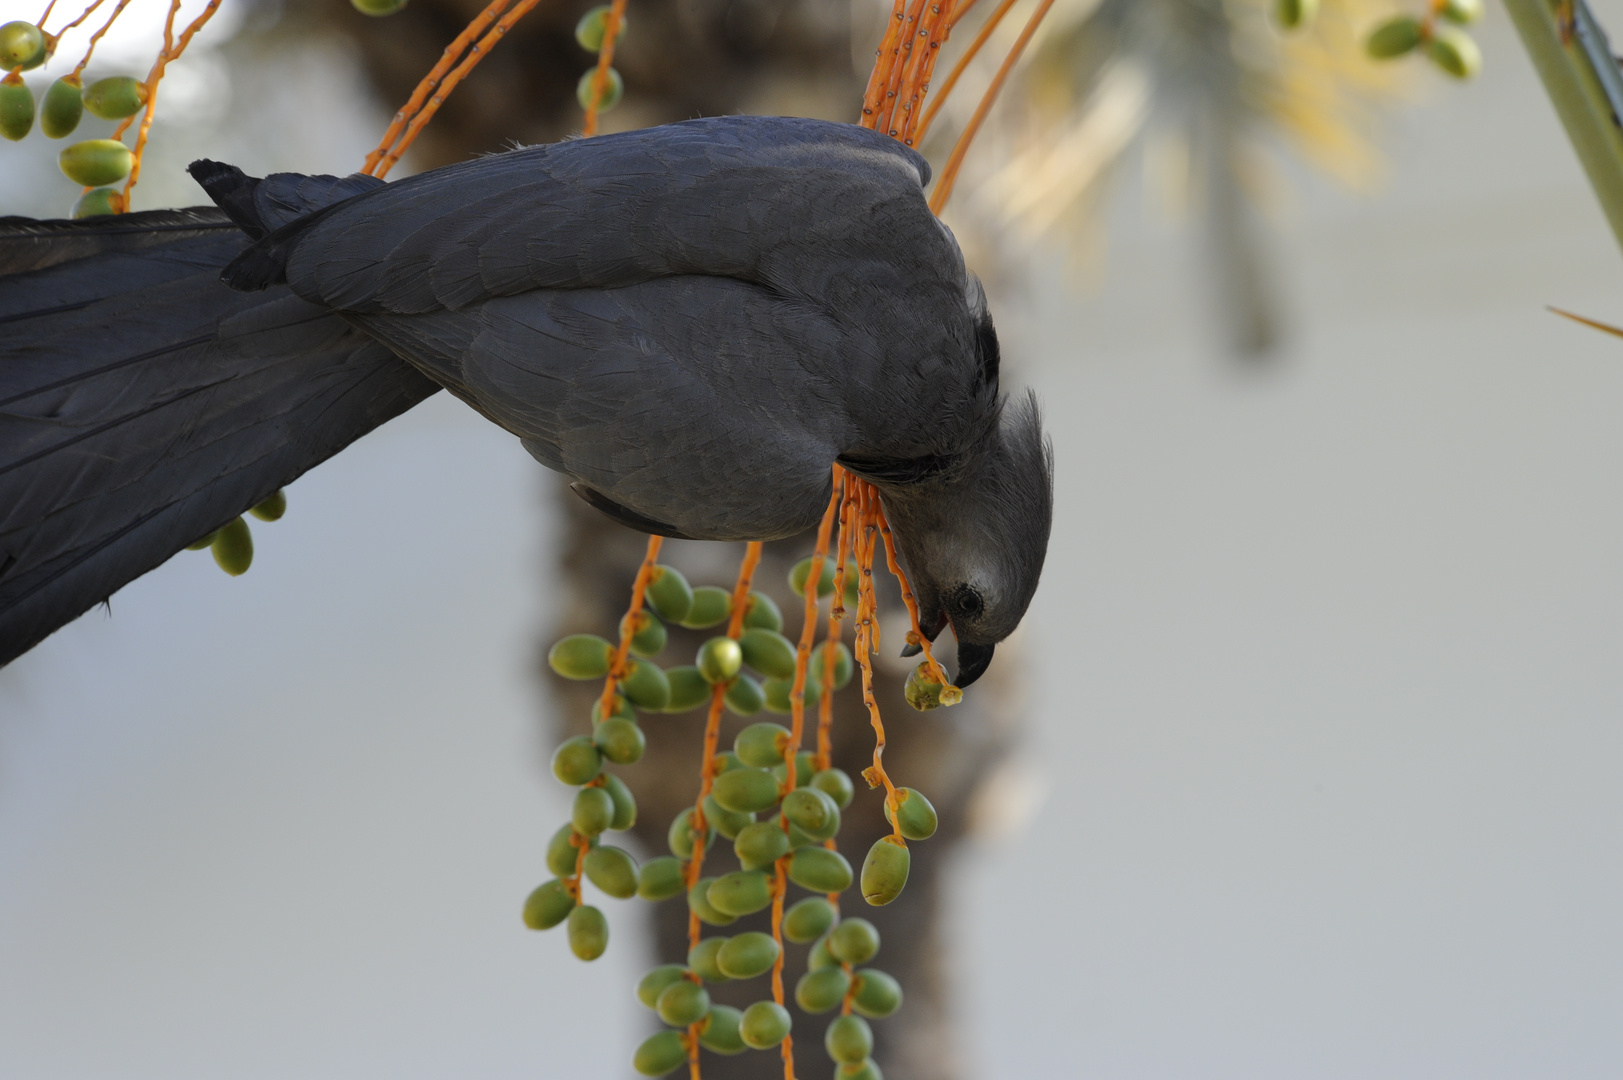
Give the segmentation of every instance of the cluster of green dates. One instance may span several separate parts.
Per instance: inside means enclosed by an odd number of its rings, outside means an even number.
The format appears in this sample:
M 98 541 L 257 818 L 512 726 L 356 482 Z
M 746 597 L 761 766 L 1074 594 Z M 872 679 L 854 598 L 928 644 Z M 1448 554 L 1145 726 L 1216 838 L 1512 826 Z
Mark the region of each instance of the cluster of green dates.
M 85 111 L 104 120 L 121 120 L 133 116 L 146 105 L 146 84 L 130 76 L 106 77 L 84 86 L 77 75 L 71 74 L 52 81 L 37 104 L 33 90 L 22 79 L 21 72 L 42 65 L 55 43 L 34 24 L 15 20 L 0 26 L 0 65 L 11 72 L 0 82 L 0 134 L 12 141 L 21 140 L 32 131 L 37 117 L 40 131 L 51 140 L 65 138 L 77 129 Z M 80 218 L 120 212 L 123 197 L 109 186 L 127 179 L 134 164 L 133 154 L 122 142 L 112 139 L 88 139 L 71 144 L 60 152 L 58 160 L 63 174 L 82 187 L 89 188 L 74 205 L 71 216 Z
M 238 576 L 249 570 L 253 557 L 253 542 L 250 528 L 244 517 L 239 517 L 187 546 L 189 550 L 199 551 L 209 549 L 220 568 L 232 576 Z M 286 513 L 287 501 L 284 490 L 278 490 L 251 508 L 248 513 L 262 521 L 272 522 L 280 519 Z
M 575 38 L 581 47 L 590 53 L 599 53 L 605 42 L 610 6 L 602 5 L 593 8 L 581 17 L 575 28 Z M 622 75 L 611 65 L 607 70 L 604 84 L 596 104 L 599 114 L 615 107 L 623 97 L 624 85 Z M 577 84 L 577 99 L 582 109 L 590 109 L 594 95 L 597 69 L 595 65 L 581 76 Z M 625 34 L 627 21 L 622 14 L 616 38 Z
M 771 999 L 762 999 L 741 1010 L 713 1003 L 705 986 L 766 975 L 778 961 L 780 947 L 770 935 L 755 930 L 728 937 L 706 937 L 690 951 L 686 965 L 670 964 L 654 968 L 641 979 L 636 989 L 638 1000 L 671 1027 L 646 1039 L 635 1052 L 632 1066 L 644 1076 L 660 1076 L 680 1067 L 687 1058 L 682 1030 L 695 1025 L 699 1045 L 724 1055 L 775 1048 L 791 1033 L 792 1019 L 788 1011 Z M 879 933 L 869 921 L 858 918 L 840 920 L 833 903 L 821 896 L 804 898 L 784 913 L 783 937 L 798 944 L 812 943 L 807 971 L 794 989 L 796 1004 L 808 1014 L 823 1014 L 849 1003 L 851 1011 L 834 1019 L 825 1031 L 824 1044 L 842 1080 L 880 1080 L 880 1071 L 872 1060 L 873 1033 L 866 1019 L 881 1019 L 894 1013 L 902 1003 L 902 989 L 892 976 L 866 965 L 879 952 Z
M 557 779 L 578 788 L 569 821 L 553 835 L 545 859 L 553 878 L 534 890 L 523 907 L 525 924 L 539 931 L 567 923 L 570 949 L 584 961 L 601 956 L 609 940 L 606 920 L 567 885 L 578 871 L 608 896 L 661 901 L 682 897 L 703 925 L 722 928 L 772 905 L 776 865 L 783 859 L 787 880 L 813 894 L 792 905 L 784 915 L 783 934 L 792 943 L 813 943 L 809 970 L 796 988 L 796 1000 L 806 1012 L 827 1012 L 849 999 L 856 1013 L 835 1020 L 826 1040 L 844 1078 L 877 1080 L 866 1017 L 885 1017 L 900 1004 L 901 991 L 890 975 L 853 966 L 866 963 L 878 949 L 877 932 L 863 919 L 839 921 L 832 898 L 858 884 L 866 901 L 879 906 L 897 898 L 908 879 L 909 857 L 904 840 L 888 835 L 873 846 L 860 874 L 830 845 L 856 792 L 850 775 L 836 767 L 820 769 L 807 751 L 787 760 L 791 731 L 766 719 L 748 724 L 714 761 L 711 787 L 700 807 L 683 810 L 666 830 L 669 853 L 637 865 L 629 853 L 600 841 L 603 833 L 634 825 L 637 807 L 631 792 L 604 766 L 633 764 L 646 748 L 637 712 L 684 712 L 708 703 L 719 687 L 726 707 L 739 716 L 789 712 L 797 650 L 782 633 L 782 614 L 770 597 L 749 592 L 738 638 L 715 636 L 702 643 L 692 665 L 662 669 L 653 661 L 668 645 L 667 622 L 695 630 L 720 626 L 732 616 L 732 595 L 717 586 L 692 587 L 678 570 L 655 566 L 645 592 L 646 609 L 621 627 L 633 658 L 614 686 L 610 715 L 594 704 L 592 735 L 566 739 L 552 759 Z M 721 1054 L 774 1047 L 790 1032 L 790 1014 L 768 999 L 741 1011 L 711 1003 L 704 984 L 764 976 L 780 960 L 778 942 L 763 932 L 704 938 L 683 964 L 660 967 L 643 979 L 637 995 L 673 1029 L 654 1035 L 637 1050 L 633 1064 L 643 1075 L 663 1075 L 687 1060 L 683 1030 L 695 1029 L 700 1044 Z M 615 647 L 604 638 L 580 633 L 563 638 L 549 651 L 549 665 L 561 676 L 582 680 L 608 677 Z M 826 668 L 836 690 L 849 684 L 855 663 L 845 645 L 824 643 L 811 654 L 804 691 L 808 705 L 819 700 Z M 937 813 L 926 797 L 911 788 L 899 788 L 891 821 L 905 839 L 924 840 L 937 830 Z M 718 836 L 730 841 L 740 869 L 687 883 L 687 869 L 697 849 L 709 849 Z M 803 597 L 812 561 L 803 559 L 790 573 L 790 588 Z M 826 572 L 816 586 L 821 597 L 833 592 L 833 573 Z
M 1483 13 L 1483 0 L 1447 0 L 1435 8 L 1435 17 L 1395 16 L 1376 26 L 1365 40 L 1366 50 L 1371 57 L 1382 60 L 1393 59 L 1421 49 L 1442 72 L 1459 79 L 1471 78 L 1481 69 L 1482 57 L 1476 42 L 1462 27 L 1478 21 Z M 1292 29 L 1308 24 L 1317 12 L 1319 0 L 1276 0 L 1274 8 L 1275 19 L 1283 28 Z

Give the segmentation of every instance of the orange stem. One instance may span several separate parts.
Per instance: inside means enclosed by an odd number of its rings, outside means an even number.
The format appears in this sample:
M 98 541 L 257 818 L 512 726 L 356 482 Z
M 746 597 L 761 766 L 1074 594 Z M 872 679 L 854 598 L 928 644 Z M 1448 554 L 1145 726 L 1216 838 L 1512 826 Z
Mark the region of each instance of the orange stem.
M 943 669 L 933 656 L 930 640 L 924 635 L 920 626 L 918 606 L 908 580 L 897 559 L 893 536 L 884 512 L 882 501 L 876 500 L 878 525 L 883 539 L 888 568 L 899 584 L 903 601 L 910 618 L 912 628 L 907 641 L 921 646 L 932 680 L 942 685 L 944 691 L 950 684 Z M 962 698 L 961 694 L 954 702 L 942 700 L 944 704 L 954 704 Z
M 613 713 L 614 698 L 618 682 L 624 677 L 632 638 L 637 630 L 637 619 L 644 607 L 645 594 L 655 568 L 664 537 L 650 534 L 644 558 L 634 581 L 631 600 L 621 631 L 620 639 L 611 663 L 600 702 L 600 717 L 606 719 Z
M 371 175 L 383 157 L 392 147 L 406 125 L 415 115 L 452 66 L 490 23 L 506 9 L 511 0 L 494 0 L 444 49 L 440 58 L 431 70 L 418 84 L 407 102 L 395 115 L 377 147 L 367 156 L 362 172 Z
M 938 214 L 950 198 L 957 175 L 967 152 L 1011 71 L 1053 4 L 1055 0 L 1042 0 L 1000 66 L 990 85 L 978 105 L 968 125 L 956 144 L 942 173 L 930 201 L 930 210 Z
M 943 103 L 954 88 L 962 75 L 1017 0 L 1001 0 L 957 63 L 949 74 L 936 99 L 925 112 L 917 127 L 915 138 L 922 140 Z
M 597 133 L 599 106 L 608 83 L 608 72 L 611 66 L 617 38 L 622 27 L 627 0 L 613 0 L 605 22 L 604 37 L 599 53 L 598 63 L 593 75 L 591 99 L 585 111 L 582 134 L 589 137 Z
M 101 28 L 94 32 L 88 42 L 86 53 L 69 77 L 77 79 L 89 63 L 98 42 L 107 32 L 131 0 L 119 0 L 111 14 Z M 102 0 L 97 0 L 72 24 L 64 28 L 64 32 L 81 21 L 99 7 Z

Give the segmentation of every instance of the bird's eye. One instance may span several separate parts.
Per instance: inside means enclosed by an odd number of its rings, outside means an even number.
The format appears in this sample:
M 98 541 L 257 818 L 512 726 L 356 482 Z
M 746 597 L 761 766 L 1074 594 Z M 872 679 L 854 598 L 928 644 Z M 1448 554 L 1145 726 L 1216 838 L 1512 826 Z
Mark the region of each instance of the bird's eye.
M 981 614 L 984 607 L 984 601 L 980 594 L 972 588 L 965 586 L 958 589 L 952 597 L 951 606 L 958 615 L 972 618 Z

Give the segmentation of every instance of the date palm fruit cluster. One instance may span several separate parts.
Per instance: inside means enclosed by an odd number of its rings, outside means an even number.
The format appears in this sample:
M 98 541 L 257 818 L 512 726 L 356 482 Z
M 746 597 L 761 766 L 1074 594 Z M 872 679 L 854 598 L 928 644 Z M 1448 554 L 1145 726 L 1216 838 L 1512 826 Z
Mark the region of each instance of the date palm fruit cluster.
M 36 104 L 35 92 L 22 79 L 22 72 L 41 66 L 54 50 L 56 40 L 30 22 L 13 21 L 0 26 L 0 65 L 9 72 L 0 82 L 0 135 L 17 142 L 32 132 L 37 117 L 40 131 L 51 140 L 65 138 L 76 130 L 85 112 L 104 120 L 124 120 L 137 114 L 146 105 L 148 90 L 144 83 L 130 76 L 109 76 L 84 85 L 77 72 L 55 79 Z M 92 189 L 82 194 L 71 212 L 77 218 L 120 212 L 123 197 L 109 186 L 128 178 L 135 159 L 130 149 L 117 139 L 90 139 L 73 143 L 59 152 L 59 168 L 73 183 Z
M 253 557 L 253 542 L 250 528 L 244 517 L 239 517 L 187 546 L 190 551 L 209 549 L 220 568 L 232 576 L 238 576 L 249 570 Z M 284 491 L 280 489 L 250 509 L 248 513 L 264 522 L 272 522 L 280 519 L 286 512 L 287 500 Z
M 591 53 L 600 53 L 604 46 L 610 12 L 610 6 L 604 5 L 592 8 L 581 17 L 575 29 L 575 37 L 581 47 Z M 606 71 L 604 84 L 595 107 L 600 114 L 615 107 L 623 97 L 624 85 L 622 75 L 611 65 Z M 582 109 L 592 108 L 597 70 L 595 65 L 580 77 L 577 87 L 577 99 Z M 624 35 L 626 22 L 622 14 L 617 35 Z
M 1402 15 L 1391 17 L 1373 28 L 1365 40 L 1367 55 L 1380 60 L 1394 59 L 1421 50 L 1442 72 L 1459 79 L 1471 78 L 1481 69 L 1482 57 L 1476 42 L 1463 27 L 1478 21 L 1483 13 L 1483 0 L 1429 0 L 1423 16 Z M 1286 29 L 1295 29 L 1309 23 L 1317 12 L 1320 0 L 1276 0 L 1274 14 L 1277 24 Z
M 903 996 L 895 978 L 865 966 L 879 950 L 878 933 L 865 919 L 839 919 L 838 899 L 859 877 L 833 843 L 856 792 L 851 776 L 837 767 L 820 767 L 813 753 L 796 753 L 790 782 L 791 729 L 767 719 L 748 724 L 711 764 L 712 784 L 702 803 L 679 814 L 667 830 L 668 853 L 637 866 L 629 853 L 602 842 L 604 832 L 629 828 L 636 819 L 635 797 L 606 767 L 634 763 L 645 749 L 638 713 L 685 712 L 710 702 L 719 687 L 725 708 L 742 717 L 789 712 L 798 656 L 776 604 L 762 593 L 749 591 L 737 636 L 717 635 L 701 644 L 692 664 L 661 669 L 654 661 L 667 645 L 666 622 L 697 630 L 723 626 L 732 618 L 732 593 L 715 586 L 693 588 L 677 569 L 655 564 L 645 590 L 646 609 L 621 621 L 630 656 L 613 688 L 609 713 L 594 705 L 592 735 L 569 738 L 556 750 L 552 767 L 559 780 L 577 788 L 569 822 L 552 835 L 546 865 L 554 877 L 530 893 L 523 910 L 525 924 L 540 931 L 567 923 L 570 949 L 583 961 L 601 956 L 609 940 L 605 916 L 581 899 L 582 878 L 611 897 L 662 901 L 684 896 L 695 925 L 721 928 L 770 907 L 782 914 L 774 935 L 758 931 L 698 937 L 684 963 L 657 966 L 638 983 L 637 997 L 668 1026 L 639 1045 L 632 1063 L 642 1075 L 661 1076 L 687 1062 L 693 1044 L 726 1055 L 778 1047 L 790 1033 L 791 1015 L 766 994 L 743 1011 L 712 1002 L 706 986 L 765 977 L 782 963 L 782 940 L 812 945 L 807 969 L 794 989 L 795 1001 L 808 1013 L 842 1012 L 828 1027 L 824 1043 L 844 1080 L 880 1080 L 868 1020 L 889 1016 Z M 548 653 L 549 666 L 567 679 L 605 679 L 613 666 L 616 647 L 602 637 L 580 633 L 560 639 Z M 825 682 L 837 690 L 851 682 L 857 665 L 845 644 L 825 642 L 812 651 L 804 683 L 806 706 L 818 705 Z M 906 847 L 879 843 L 902 857 L 870 857 L 861 874 L 861 892 L 872 903 L 889 902 L 906 882 Z M 923 840 L 936 829 L 936 812 L 922 793 L 901 787 L 896 802 L 903 837 Z M 705 877 L 697 864 L 719 837 L 731 843 L 739 869 Z M 811 895 L 776 907 L 779 869 L 786 880 Z M 790 572 L 790 587 L 803 597 L 812 560 L 806 559 Z M 833 573 L 819 579 L 818 596 L 833 593 Z

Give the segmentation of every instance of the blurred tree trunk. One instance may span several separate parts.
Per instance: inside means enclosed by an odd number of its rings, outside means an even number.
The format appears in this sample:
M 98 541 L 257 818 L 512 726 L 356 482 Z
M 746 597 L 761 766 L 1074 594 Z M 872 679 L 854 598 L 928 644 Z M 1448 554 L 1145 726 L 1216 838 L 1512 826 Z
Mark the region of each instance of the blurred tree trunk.
M 628 13 L 628 33 L 615 58 L 628 86 L 623 104 L 604 119 L 611 130 L 742 110 L 854 118 L 866 72 L 853 70 L 846 0 L 635 0 Z M 1011 722 L 994 723 L 987 707 L 1011 688 L 1018 657 L 1006 648 L 995 668 L 961 706 L 921 715 L 904 706 L 901 664 L 881 665 L 876 689 L 885 717 L 893 776 L 930 796 L 942 818 L 937 837 L 913 846 L 912 874 L 905 895 L 889 908 L 869 908 L 852 889 L 845 913 L 870 918 L 884 940 L 875 964 L 902 982 L 906 1004 L 894 1017 L 875 1024 L 876 1056 L 889 1080 L 951 1080 L 964 1075 L 948 1015 L 942 874 L 962 836 L 973 791 L 1005 751 Z M 427 168 L 520 142 L 551 141 L 578 129 L 574 84 L 594 59 L 573 41 L 573 27 L 590 2 L 540 6 L 517 26 L 449 100 L 411 152 L 414 164 Z M 561 681 L 546 668 L 543 652 L 555 635 L 585 631 L 613 637 L 647 541 L 588 508 L 551 474 L 544 474 L 563 531 L 554 578 L 557 621 L 538 651 L 537 674 L 551 689 L 563 736 L 588 730 L 594 686 Z M 398 15 L 378 22 L 335 3 L 298 0 L 295 17 L 350 35 L 384 101 L 400 103 L 481 5 L 477 0 L 415 0 Z M 639 800 L 637 835 L 645 856 L 665 853 L 669 821 L 694 802 L 698 789 L 703 711 L 676 716 L 645 714 L 648 754 L 635 766 L 619 770 Z M 862 789 L 845 815 L 839 845 L 855 867 L 886 827 L 880 797 L 862 786 L 859 773 L 871 761 L 872 733 L 855 683 L 837 696 L 834 757 Z M 667 541 L 665 558 L 700 584 L 732 585 L 743 546 Z M 811 534 L 769 545 L 756 584 L 783 607 L 789 637 L 798 633 L 800 607 L 787 587 L 788 566 L 811 550 Z M 660 962 L 685 959 L 687 908 L 679 898 L 652 908 Z M 832 1069 L 820 1040 L 829 1018 L 796 1013 L 797 1064 L 803 1076 L 823 1076 Z M 759 1053 L 723 1059 L 707 1052 L 703 1071 L 710 1080 L 776 1075 L 776 1066 Z M 662 666 L 687 663 L 706 633 L 673 628 Z M 765 979 L 716 989 L 717 1000 L 740 1006 L 769 995 Z M 806 948 L 791 946 L 785 978 L 789 992 L 804 969 Z M 724 872 L 737 866 L 725 842 L 716 843 L 709 862 Z M 906 626 L 886 624 L 885 653 L 898 652 Z M 882 613 L 902 610 L 893 584 L 883 579 Z M 735 923 L 729 933 L 767 925 L 764 913 Z M 746 721 L 727 713 L 723 746 Z M 556 823 L 536 822 L 538 844 Z M 629 904 L 611 913 L 619 919 L 640 908 Z

